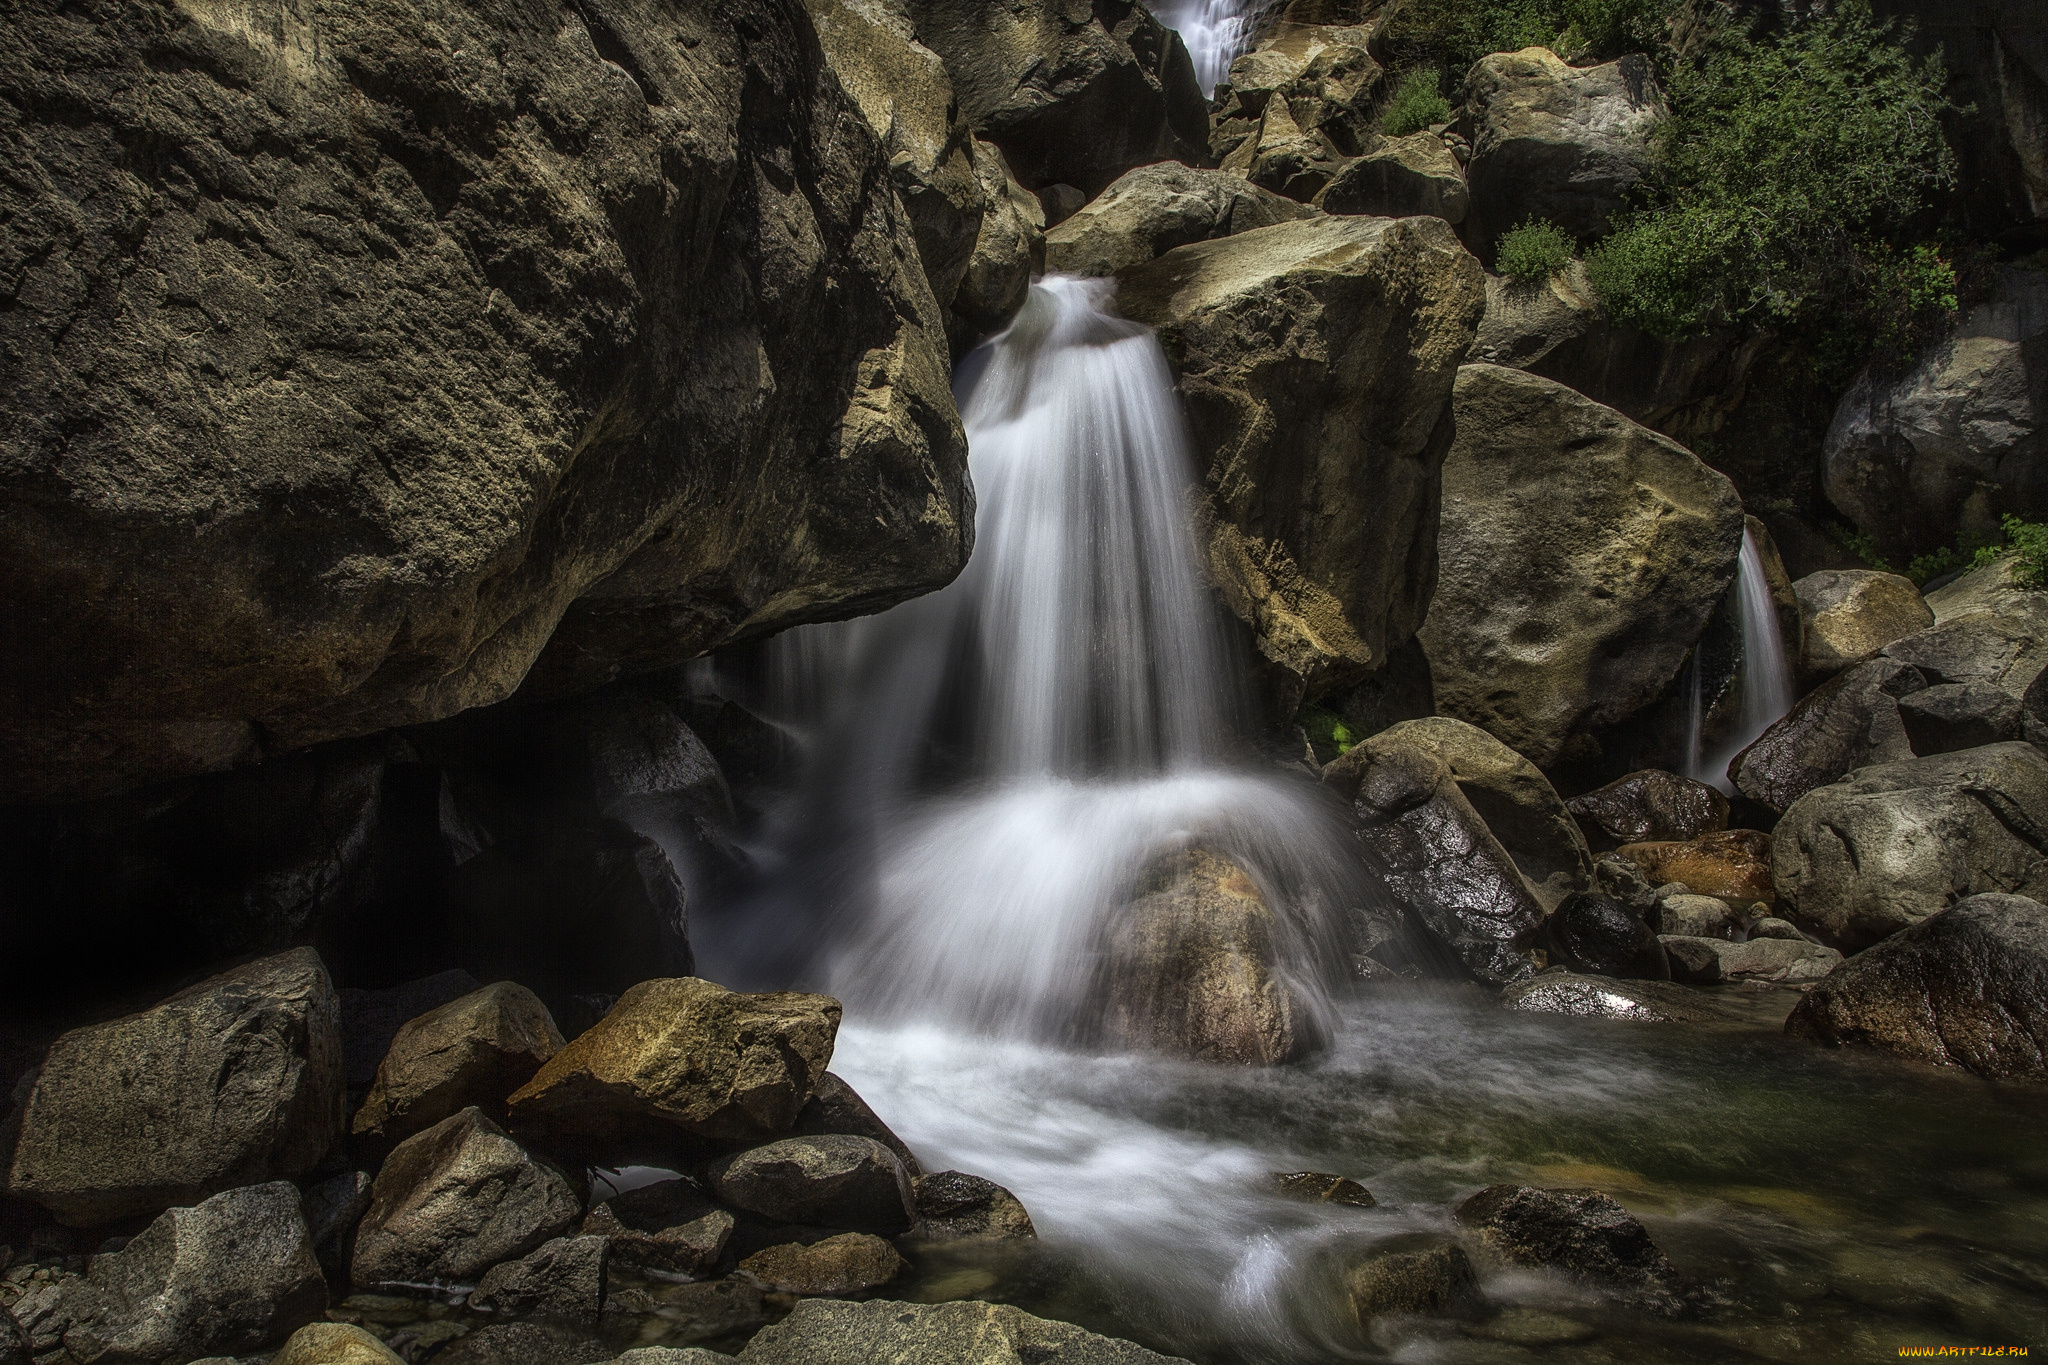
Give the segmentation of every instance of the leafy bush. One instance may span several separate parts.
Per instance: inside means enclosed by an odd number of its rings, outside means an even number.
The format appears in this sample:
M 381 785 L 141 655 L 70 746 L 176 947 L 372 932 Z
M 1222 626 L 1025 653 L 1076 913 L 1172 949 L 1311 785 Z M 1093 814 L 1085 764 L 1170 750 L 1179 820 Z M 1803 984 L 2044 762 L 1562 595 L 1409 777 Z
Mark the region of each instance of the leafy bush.
M 1381 113 L 1381 129 L 1389 136 L 1405 136 L 1448 120 L 1451 112 L 1449 103 L 1440 92 L 1438 72 L 1428 67 L 1408 71 Z
M 2001 520 L 2007 542 L 2002 546 L 1987 547 L 1978 551 L 1974 561 L 1977 567 L 1987 566 L 2002 558 L 2013 561 L 2012 579 L 2016 586 L 2031 589 L 2048 589 L 2048 524 L 2030 522 L 2009 513 Z
M 1300 714 L 1300 722 L 1320 761 L 1328 761 L 1323 755 L 1341 756 L 1354 746 L 1356 740 L 1344 722 L 1331 712 L 1311 705 L 1303 708 Z
M 1456 83 L 1475 61 L 1491 53 L 1518 50 L 1531 46 L 1548 46 L 1569 60 L 1604 60 L 1633 51 L 1649 51 L 1662 39 L 1678 0 L 1412 0 L 1394 10 L 1383 33 L 1399 59 L 1433 62 Z
M 1570 263 L 1575 253 L 1575 242 L 1562 228 L 1548 220 L 1531 217 L 1501 236 L 1496 247 L 1496 265 L 1502 274 L 1519 281 L 1532 282 L 1547 279 Z

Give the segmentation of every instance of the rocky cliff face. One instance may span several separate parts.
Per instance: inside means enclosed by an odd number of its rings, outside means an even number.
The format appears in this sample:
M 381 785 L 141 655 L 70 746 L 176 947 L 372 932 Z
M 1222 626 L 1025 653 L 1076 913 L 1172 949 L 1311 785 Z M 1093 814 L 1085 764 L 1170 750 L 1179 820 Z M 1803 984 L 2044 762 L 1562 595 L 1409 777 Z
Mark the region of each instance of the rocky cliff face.
M 795 623 L 870 611 L 947 581 L 965 563 L 973 521 L 942 323 L 878 139 L 827 67 L 803 13 L 773 0 L 604 0 L 556 10 L 461 0 L 240 6 L 193 0 L 157 6 L 18 6 L 0 39 L 0 127 L 11 171 L 0 191 L 0 583 L 0 785 L 17 798 L 78 796 L 451 713 L 513 693 L 563 693 Z

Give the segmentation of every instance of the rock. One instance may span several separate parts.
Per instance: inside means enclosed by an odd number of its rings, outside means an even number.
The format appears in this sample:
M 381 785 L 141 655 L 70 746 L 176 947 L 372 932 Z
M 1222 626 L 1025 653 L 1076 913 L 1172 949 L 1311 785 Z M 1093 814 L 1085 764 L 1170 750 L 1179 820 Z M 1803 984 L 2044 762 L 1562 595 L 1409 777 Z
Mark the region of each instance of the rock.
M 1313 1022 L 1278 967 L 1279 922 L 1261 890 L 1241 866 L 1206 849 L 1191 849 L 1161 859 L 1147 874 L 1130 903 L 1107 925 L 1094 998 L 1102 1002 L 1098 1027 L 1103 1041 L 1114 1047 L 1150 1049 L 1205 1060 L 1246 1065 L 1276 1065 L 1303 1057 L 1315 1044 Z
M 1351 1207 L 1367 1208 L 1376 1206 L 1376 1201 L 1365 1187 L 1348 1178 L 1317 1172 L 1276 1173 L 1273 1179 L 1282 1194 L 1304 1201 L 1333 1203 Z
M 892 1151 L 912 1178 L 923 1174 L 922 1167 L 910 1149 L 842 1078 L 827 1071 L 818 1082 L 815 1093 L 800 1112 L 790 1130 L 792 1136 L 847 1134 L 873 1139 Z
M 1469 363 L 1486 363 L 1531 370 L 1554 351 L 1598 329 L 1604 321 L 1597 295 L 1580 261 L 1574 261 L 1563 269 L 1539 280 L 1524 281 L 1489 273 L 1486 281 L 1486 307 L 1467 359 Z M 1627 412 L 1619 403 L 1608 401 L 1608 405 Z M 1567 384 L 1583 393 L 1585 387 Z M 1544 376 L 1567 382 L 1555 375 Z
M 972 0 L 904 0 L 916 37 L 943 58 L 966 122 L 1001 148 L 1020 181 L 1028 188 L 1066 182 L 1093 196 L 1133 166 L 1165 160 L 1199 161 L 1207 140 L 1206 103 L 1179 35 L 1164 27 L 1140 5 L 1115 3 L 1096 10 L 1042 0 L 1027 0 L 995 12 Z
M 1045 270 L 1045 213 L 1038 198 L 1017 183 L 999 147 L 976 138 L 974 158 L 986 205 L 972 255 L 951 303 L 955 348 L 1007 325 L 1024 302 L 1031 279 Z
M 1102 1337 L 1070 1324 L 1036 1318 L 1012 1306 L 973 1301 L 918 1305 L 880 1300 L 858 1303 L 818 1299 L 799 1302 L 789 1316 L 759 1332 L 740 1355 L 741 1365 L 851 1365 L 884 1360 L 897 1365 L 1012 1365 L 1056 1361 L 1061 1365 L 1161 1365 L 1174 1360 L 1128 1342 Z
M 1961 1067 L 1987 1077 L 2010 1080 L 2048 1080 L 2048 908 L 2024 896 L 1989 893 L 1968 896 L 1856 955 L 1808 993 L 1786 1022 L 1787 1035 L 1822 1043 L 1877 1047 L 1914 1060 Z
M 920 1237 L 933 1241 L 1036 1238 L 1035 1228 L 1026 1209 L 1013 1193 L 991 1181 L 956 1170 L 917 1176 L 911 1183 Z
M 732 992 L 698 978 L 651 980 L 631 988 L 601 1022 L 557 1053 L 510 1101 L 513 1126 L 552 1149 L 585 1151 L 625 1159 L 666 1156 L 690 1140 L 747 1141 L 789 1130 L 825 1072 L 840 1019 L 840 1005 L 827 997 L 790 992 L 751 995 Z
M 1294 117 L 1287 99 L 1272 99 L 1265 107 L 1256 141 L 1248 143 L 1224 163 L 1224 171 L 1242 174 L 1253 184 L 1298 201 L 1308 202 L 1327 186 L 1336 162 L 1336 153 L 1325 141 L 1304 131 Z
M 1697 894 L 1717 897 L 1740 906 L 1775 903 L 1779 895 L 1773 880 L 1773 837 L 1756 830 L 1723 830 L 1684 842 L 1655 842 L 1622 846 L 1616 853 L 1637 863 L 1652 882 L 1682 881 Z
M 1958 327 L 1923 353 L 1913 371 L 1896 380 L 1874 369 L 1861 376 L 1837 407 L 1823 447 L 1823 482 L 1827 497 L 1885 552 L 1899 560 L 1952 543 L 1959 528 L 1991 538 L 2002 513 L 2018 513 L 2034 521 L 2048 517 L 2048 365 L 2048 273 L 2014 264 L 1998 268 L 1993 296 L 1971 308 Z
M 1951 683 L 1930 687 L 1898 699 L 1898 714 L 1915 754 L 1924 757 L 2023 738 L 2022 700 L 1988 683 Z
M 1669 980 L 1673 976 L 1655 932 L 1623 903 L 1608 896 L 1580 891 L 1565 898 L 1545 923 L 1553 962 L 1580 973 L 1622 978 Z
M 65 1033 L 51 1046 L 18 1114 L 19 1130 L 7 1165 L 6 1194 L 41 1204 L 69 1226 L 91 1225 L 198 1201 L 215 1191 L 309 1171 L 340 1138 L 345 1113 L 338 1002 L 318 953 L 302 948 L 249 963 L 200 983 L 141 1013 Z
M 1726 1003 L 1687 987 L 1663 981 L 1622 980 L 1550 970 L 1532 978 L 1508 985 L 1499 996 L 1499 1006 L 1513 1011 L 1639 1022 L 1665 1022 L 1691 1024 L 1743 1023 L 1744 1017 Z
M 1790 922 L 1780 918 L 1767 916 L 1754 922 L 1748 926 L 1747 933 L 1750 940 L 1763 939 L 1782 939 L 1806 941 L 1804 935 Z
M 1722 940 L 1700 936 L 1676 935 L 1660 935 L 1659 940 L 1665 953 L 1671 980 L 1688 985 L 1718 985 L 1722 979 L 1721 957 L 1715 945 Z
M 93 1257 L 86 1277 L 66 1286 L 79 1300 L 76 1325 L 64 1334 L 66 1348 L 80 1360 L 154 1361 L 251 1352 L 282 1340 L 323 1313 L 328 1294 L 300 1208 L 299 1191 L 279 1181 L 229 1190 L 191 1207 L 167 1210 L 118 1252 Z
M 1726 796 L 1709 786 L 1666 771 L 1644 770 L 1625 775 L 1595 790 L 1573 798 L 1565 804 L 1584 832 L 1587 841 L 1603 848 L 1646 842 L 1686 841 L 1727 828 L 1730 809 Z
M 1459 1204 L 1458 1221 L 1477 1231 L 1485 1251 L 1509 1264 L 1553 1269 L 1598 1286 L 1619 1291 L 1642 1306 L 1669 1313 L 1679 1310 L 1684 1286 L 1677 1272 L 1638 1220 L 1614 1200 L 1595 1190 L 1543 1189 L 1497 1183 Z
M 807 1245 L 791 1243 L 769 1247 L 741 1261 L 739 1271 L 754 1278 L 770 1291 L 806 1295 L 835 1295 L 873 1292 L 890 1282 L 908 1266 L 886 1239 L 866 1233 L 847 1233 Z
M 614 1360 L 614 1351 L 601 1340 L 571 1326 L 539 1322 L 519 1322 L 488 1325 L 465 1335 L 433 1354 L 434 1365 L 597 1365 Z
M 1482 272 L 1441 220 L 1315 217 L 1182 247 L 1119 274 L 1122 313 L 1157 330 L 1176 370 L 1205 477 L 1204 533 L 1209 571 L 1228 607 L 1251 628 L 1289 712 L 1299 696 L 1317 697 L 1360 682 L 1411 637 L 1428 607 L 1438 474 L 1450 434 L 1445 413 L 1456 364 L 1468 346 L 1483 301 Z
M 2048 760 L 2029 744 L 2005 743 L 1860 769 L 1839 783 L 1812 791 L 1793 804 L 1776 828 L 1774 866 L 1785 918 L 1829 944 L 1851 951 L 1867 947 L 1968 897 L 1992 891 L 2048 898 Z
M 909 1179 L 893 1153 L 872 1139 L 839 1135 L 786 1139 L 737 1154 L 714 1165 L 707 1174 L 711 1190 L 722 1203 L 786 1222 L 891 1234 L 909 1230 L 917 1220 Z
M 358 1228 L 349 1277 L 359 1286 L 382 1284 L 468 1284 L 494 1265 L 525 1255 L 570 1229 L 581 1212 L 581 1201 L 559 1170 L 529 1153 L 473 1107 L 401 1142 L 384 1163 L 374 1183 L 372 1204 Z
M 1324 769 L 1323 782 L 1352 807 L 1355 827 L 1369 865 L 1379 871 L 1394 899 L 1407 907 L 1481 982 L 1497 986 L 1531 974 L 1535 966 L 1524 946 L 1544 922 L 1544 905 L 1458 787 L 1446 763 L 1420 745 L 1383 735 L 1364 741 Z
M 614 1365 L 723 1365 L 730 1357 L 698 1347 L 681 1348 L 654 1346 L 626 1351 L 618 1357 Z
M 12 1314 L 5 1308 L 0 1308 L 0 1365 L 31 1365 L 33 1358 L 30 1352 L 28 1338 Z
M 1824 570 L 1799 579 L 1793 585 L 1804 624 L 1804 650 L 1799 661 L 1802 674 L 1812 678 L 1828 677 L 1900 639 L 1934 625 L 1934 617 L 1911 580 L 1897 574 L 1866 570 Z
M 1466 169 L 1472 197 L 1467 236 L 1483 260 L 1492 263 L 1498 237 L 1531 216 L 1548 219 L 1587 243 L 1605 234 L 1610 217 L 1651 164 L 1650 133 L 1666 111 L 1650 60 L 1637 54 L 1595 67 L 1571 68 L 1546 48 L 1535 47 L 1483 57 L 1467 74 L 1458 130 L 1473 147 Z
M 1076 187 L 1062 183 L 1055 183 L 1038 189 L 1036 197 L 1041 206 L 1045 223 L 1048 229 L 1055 228 L 1077 213 L 1088 202 L 1088 196 Z
M 1807 793 L 1837 781 L 1858 768 L 1911 758 L 1912 750 L 1897 705 L 1900 698 L 1925 688 L 1928 682 L 1918 669 L 1882 656 L 1853 666 L 1807 695 L 1730 763 L 1729 771 L 1739 792 L 1780 815 Z
M 347 1084 L 350 1089 L 367 1091 L 399 1030 L 411 1020 L 480 989 L 484 985 L 466 970 L 452 969 L 383 989 L 372 990 L 343 988 L 338 992 Z
M 501 1121 L 505 1117 L 505 1100 L 566 1044 L 545 1006 L 525 986 L 499 981 L 410 1021 L 400 1029 L 351 1128 L 360 1149 L 379 1157 L 399 1141 L 473 1106 Z
M 1345 162 L 1316 197 L 1315 205 L 1330 213 L 1401 217 L 1423 215 L 1438 217 L 1455 225 L 1463 222 L 1468 212 L 1470 199 L 1462 167 L 1439 135 L 1427 130 L 1403 137 L 1384 138 L 1370 153 Z
M 1536 766 L 1481 728 L 1447 717 L 1429 717 L 1398 723 L 1381 732 L 1382 740 L 1417 745 L 1445 763 L 1460 790 L 1547 906 L 1553 906 L 1566 895 L 1587 885 L 1592 873 L 1592 858 L 1571 812 Z
M 1288 120 L 1316 147 L 1318 157 L 1331 165 L 1369 150 L 1375 139 L 1376 101 L 1385 74 L 1368 52 L 1373 35 L 1366 27 L 1304 23 L 1289 18 L 1263 33 L 1255 49 L 1233 59 L 1227 84 L 1221 89 L 1209 141 L 1210 154 L 1226 165 L 1250 165 L 1255 157 L 1245 143 L 1253 141 L 1267 113 L 1277 104 L 1285 107 Z
M 1688 894 L 1680 894 L 1659 898 L 1654 926 L 1661 935 L 1704 937 L 1733 941 L 1736 930 L 1743 926 L 1746 915 L 1719 897 Z
M 601 1315 L 607 1291 L 608 1241 L 601 1236 L 556 1237 L 519 1260 L 501 1263 L 485 1273 L 467 1300 L 472 1311 L 538 1316 L 564 1321 L 595 1324 Z
M 1986 611 L 1952 615 L 1928 629 L 1895 641 L 1884 649 L 1884 657 L 1915 668 L 1933 685 L 1976 683 L 1996 687 L 2015 697 L 2023 697 L 2048 665 L 2048 595 L 2030 594 L 2024 599 Z
M 1669 687 L 1734 577 L 1745 523 L 1733 486 L 1679 445 L 1549 380 L 1493 365 L 1466 365 L 1458 373 L 1453 409 L 1457 436 L 1444 466 L 1438 588 L 1419 636 L 1429 660 L 1439 711 L 1482 727 L 1542 767 L 1599 753 L 1596 733 L 1644 711 Z
M 1795 938 L 1764 936 L 1737 944 L 1720 938 L 1665 935 L 1659 939 L 1671 964 L 1672 979 L 1697 986 L 1730 983 L 1798 984 L 1817 980 L 1838 968 L 1844 956 L 1834 949 Z
M 1437 1240 L 1424 1234 L 1375 1249 L 1344 1271 L 1344 1289 L 1352 1316 L 1360 1329 L 1367 1329 L 1378 1317 L 1399 1315 L 1444 1318 L 1475 1315 L 1483 1302 L 1474 1268 L 1464 1250 L 1455 1243 Z M 1409 1249 L 1411 1243 L 1425 1244 Z
M 294 1333 L 269 1365 L 406 1365 L 405 1361 L 375 1336 L 355 1325 L 337 1322 L 309 1323 Z
M 1315 211 L 1225 172 L 1199 169 L 1173 162 L 1163 162 L 1129 171 L 1092 201 L 1047 234 L 1045 260 L 1048 271 L 1088 276 L 1112 275 L 1125 268 L 1150 261 L 1176 247 L 1315 216 Z
M 709 1201 L 700 1199 L 701 1209 L 694 1214 L 638 1215 L 632 1207 L 617 1208 L 629 1195 L 597 1205 L 585 1218 L 580 1231 L 586 1236 L 608 1237 L 613 1258 L 621 1262 L 670 1274 L 697 1275 L 713 1269 L 722 1257 L 736 1225 L 731 1213 L 709 1207 Z M 673 1186 L 688 1182 L 664 1182 Z
M 445 716 L 510 695 L 562 695 L 795 624 L 874 610 L 952 579 L 972 541 L 965 445 L 949 390 L 944 330 L 881 146 L 830 68 L 800 7 L 741 0 L 698 18 L 662 11 L 512 13 L 462 0 L 306 15 L 253 29 L 215 10 L 76 16 L 44 0 L 15 17 L 5 79 L 20 109 L 0 256 L 22 263 L 5 323 L 2 634 L 39 643 L 0 659 L 0 785 L 17 799 L 72 799 Z M 138 136 L 181 150 L 143 165 L 121 149 Z
M 368 1172 L 351 1170 L 307 1188 L 302 1199 L 302 1210 L 315 1251 L 323 1270 L 335 1284 L 345 1283 L 353 1249 L 355 1231 L 372 1200 L 373 1178 Z

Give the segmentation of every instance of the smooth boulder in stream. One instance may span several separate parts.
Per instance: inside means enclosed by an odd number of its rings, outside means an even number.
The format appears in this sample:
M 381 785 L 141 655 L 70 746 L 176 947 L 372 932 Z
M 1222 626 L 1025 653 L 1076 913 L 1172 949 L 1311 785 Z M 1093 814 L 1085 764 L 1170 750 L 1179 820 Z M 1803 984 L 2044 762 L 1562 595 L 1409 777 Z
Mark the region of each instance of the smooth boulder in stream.
M 1554 1269 L 1591 1284 L 1619 1292 L 1644 1307 L 1671 1314 L 1679 1310 L 1684 1287 L 1680 1275 L 1637 1218 L 1610 1197 L 1596 1190 L 1550 1189 L 1496 1183 L 1465 1200 L 1456 1210 L 1459 1222 L 1476 1230 L 1487 1253 L 1509 1264 Z
M 1652 980 L 1670 980 L 1673 972 L 1655 931 L 1618 899 L 1596 893 L 1578 892 L 1566 898 L 1545 922 L 1552 961 L 1577 972 L 1603 976 Z
M 896 1365 L 1051 1365 L 1176 1365 L 1180 1358 L 1163 1356 L 1129 1342 L 1097 1335 L 1067 1323 L 1037 1318 L 1013 1306 L 971 1301 L 924 1305 L 878 1300 L 860 1303 L 807 1298 L 781 1321 L 760 1331 L 739 1355 L 740 1365 L 861 1365 L 884 1360 Z

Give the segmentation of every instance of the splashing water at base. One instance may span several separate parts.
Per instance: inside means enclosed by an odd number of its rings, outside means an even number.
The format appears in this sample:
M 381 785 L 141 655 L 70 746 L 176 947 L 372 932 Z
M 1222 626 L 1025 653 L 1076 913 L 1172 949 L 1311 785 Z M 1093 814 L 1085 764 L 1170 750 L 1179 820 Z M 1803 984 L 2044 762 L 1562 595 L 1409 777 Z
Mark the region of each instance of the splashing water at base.
M 1726 770 L 1733 759 L 1790 710 L 1796 699 L 1794 677 L 1784 646 L 1777 609 L 1754 535 L 1745 527 L 1740 554 L 1738 577 L 1731 594 L 1739 628 L 1742 655 L 1736 682 L 1738 710 L 1722 735 L 1710 741 L 1705 734 L 1703 683 L 1696 659 L 1691 668 L 1687 776 L 1732 795 L 1735 790 Z

